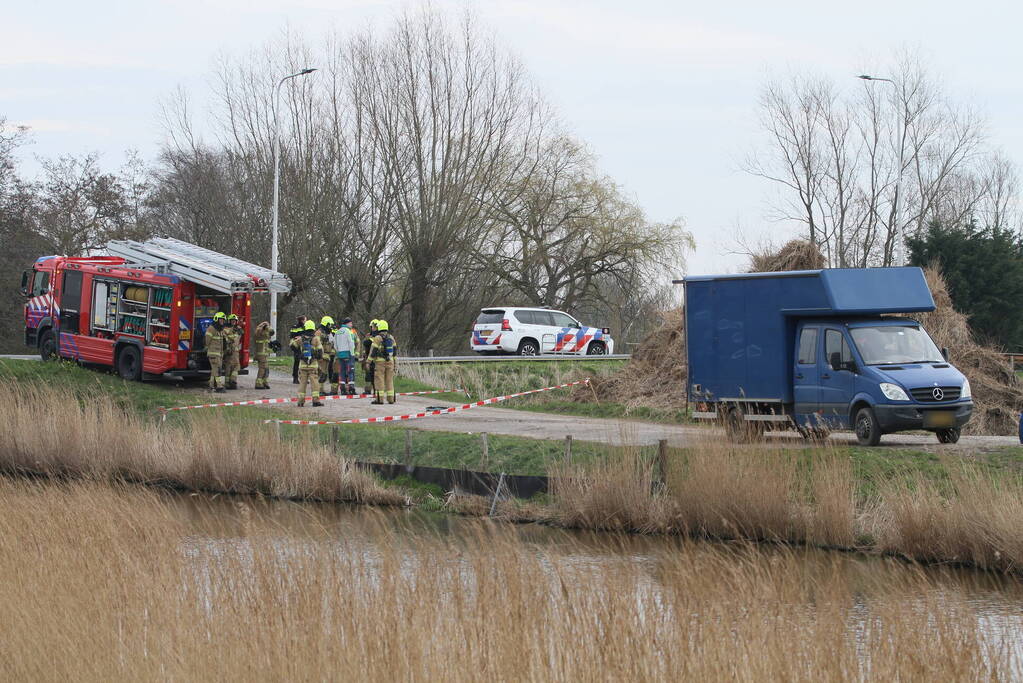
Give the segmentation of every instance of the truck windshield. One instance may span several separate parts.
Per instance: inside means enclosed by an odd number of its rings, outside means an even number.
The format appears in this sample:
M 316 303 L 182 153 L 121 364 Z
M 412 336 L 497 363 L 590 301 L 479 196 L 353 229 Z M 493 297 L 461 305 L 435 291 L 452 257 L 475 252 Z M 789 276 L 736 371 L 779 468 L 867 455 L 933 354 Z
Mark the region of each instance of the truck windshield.
M 851 335 L 866 365 L 875 365 L 905 363 L 944 362 L 942 355 L 925 331 L 919 327 L 893 325 L 891 326 L 865 327 L 851 328 Z

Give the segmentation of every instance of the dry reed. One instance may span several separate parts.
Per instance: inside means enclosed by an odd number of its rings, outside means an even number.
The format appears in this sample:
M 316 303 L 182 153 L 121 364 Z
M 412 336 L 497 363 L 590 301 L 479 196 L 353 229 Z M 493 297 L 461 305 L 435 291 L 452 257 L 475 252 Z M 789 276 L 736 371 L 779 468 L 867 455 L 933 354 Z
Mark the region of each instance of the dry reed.
M 270 426 L 230 424 L 220 414 L 187 415 L 183 424 L 160 424 L 155 417 L 149 419 L 119 407 L 106 395 L 82 403 L 68 392 L 43 386 L 35 387 L 0 381 L 0 389 L 8 399 L 0 412 L 0 467 L 2 471 L 60 477 L 119 479 L 199 491 L 266 495 L 270 497 L 405 505 L 406 500 L 400 493 L 379 486 L 372 477 L 310 440 L 281 441 Z
M 811 460 L 790 449 L 766 446 L 746 447 L 707 441 L 669 459 L 664 486 L 653 485 L 651 461 L 629 449 L 602 462 L 550 468 L 554 496 L 550 519 L 564 525 L 582 528 L 682 534 L 687 536 L 805 544 L 892 554 L 922 562 L 954 563 L 1001 572 L 1023 575 L 1023 479 L 1008 472 L 998 478 L 967 462 L 947 460 L 944 464 L 953 482 L 942 492 L 929 479 L 878 481 L 877 494 L 859 495 L 849 456 L 825 449 L 816 450 Z
M 849 457 L 822 448 L 806 463 L 792 450 L 768 447 L 744 448 L 720 442 L 706 442 L 689 449 L 684 457 L 669 458 L 664 482 L 641 449 L 615 449 L 605 459 L 576 465 L 554 464 L 551 469 L 553 496 L 549 506 L 500 501 L 496 516 L 509 521 L 538 521 L 582 528 L 808 544 L 890 553 L 925 562 L 953 562 L 1002 572 L 1023 573 L 1023 480 L 1008 473 L 998 480 L 966 463 L 945 463 L 952 476 L 951 491 L 940 491 L 929 481 L 881 483 L 878 495 L 858 500 Z M 161 424 L 124 411 L 102 396 L 84 404 L 56 389 L 3 385 L 10 400 L 0 410 L 0 471 L 53 477 L 129 481 L 187 490 L 261 495 L 278 498 L 397 505 L 409 503 L 403 492 L 380 486 L 375 479 L 311 440 L 280 441 L 272 429 L 255 424 L 244 429 L 216 415 L 197 415 L 180 425 Z M 480 516 L 490 513 L 487 500 L 454 496 L 447 501 L 451 511 Z
M 726 553 L 691 544 L 596 563 L 586 549 L 542 548 L 523 543 L 512 531 L 483 524 L 461 541 L 435 537 L 408 539 L 381 529 L 371 537 L 289 536 L 253 516 L 227 536 L 199 509 L 175 515 L 164 498 L 151 491 L 84 482 L 60 485 L 0 479 L 0 672 L 6 680 L 425 680 L 474 681 L 484 677 L 502 680 L 993 680 L 1020 677 L 1020 650 L 1009 614 L 979 614 L 967 597 L 909 569 L 869 594 L 835 562 L 808 573 L 804 557 L 743 547 Z

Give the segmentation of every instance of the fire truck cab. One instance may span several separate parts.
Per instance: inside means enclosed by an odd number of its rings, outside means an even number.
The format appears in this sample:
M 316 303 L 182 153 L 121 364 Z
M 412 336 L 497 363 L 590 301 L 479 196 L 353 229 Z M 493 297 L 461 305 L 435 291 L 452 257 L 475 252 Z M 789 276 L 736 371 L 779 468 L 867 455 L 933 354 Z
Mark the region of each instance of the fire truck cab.
M 157 238 L 145 242 L 121 241 L 108 243 L 106 255 L 81 257 L 42 256 L 23 274 L 21 291 L 25 298 L 25 344 L 38 350 L 44 359 L 56 357 L 111 367 L 124 379 L 137 380 L 154 376 L 208 377 L 210 369 L 203 346 L 205 331 L 218 311 L 238 315 L 243 332 L 239 362 L 244 369 L 248 364 L 252 325 L 251 308 L 253 292 L 291 291 L 288 277 L 243 261 L 173 239 Z

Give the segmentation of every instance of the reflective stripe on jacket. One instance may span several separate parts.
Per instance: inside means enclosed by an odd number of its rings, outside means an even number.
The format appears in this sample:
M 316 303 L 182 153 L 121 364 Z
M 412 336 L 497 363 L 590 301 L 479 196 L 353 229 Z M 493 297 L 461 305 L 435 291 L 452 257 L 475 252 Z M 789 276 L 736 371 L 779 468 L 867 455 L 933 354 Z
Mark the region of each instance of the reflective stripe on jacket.
M 372 338 L 372 343 L 370 355 L 376 360 L 390 360 L 394 359 L 397 349 L 396 339 L 387 332 L 380 332 Z
M 257 359 L 269 356 L 269 344 L 271 336 L 271 330 L 267 327 L 265 328 L 258 328 L 254 334 L 254 355 Z
M 207 355 L 212 355 L 219 356 L 223 355 L 227 337 L 225 330 L 219 329 L 214 325 L 210 324 L 205 333 L 204 343 Z

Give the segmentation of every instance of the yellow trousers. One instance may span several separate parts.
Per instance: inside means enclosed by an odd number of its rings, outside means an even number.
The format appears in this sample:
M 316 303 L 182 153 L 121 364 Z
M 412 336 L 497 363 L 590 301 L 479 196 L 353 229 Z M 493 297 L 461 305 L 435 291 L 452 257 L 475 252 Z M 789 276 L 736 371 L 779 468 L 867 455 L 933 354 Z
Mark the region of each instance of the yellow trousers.
M 255 388 L 269 388 L 268 380 L 269 372 L 269 363 L 268 356 L 264 355 L 256 355 L 255 359 L 258 365 Z
M 299 382 L 298 405 L 303 406 L 307 395 L 307 390 L 311 389 L 312 397 L 314 402 L 318 401 L 320 395 L 319 368 L 317 364 L 310 365 L 300 364 L 299 369 Z
M 396 397 L 394 386 L 395 360 L 382 360 L 378 359 L 375 361 L 374 378 L 374 387 L 377 401 L 383 402 L 385 395 L 388 403 L 395 403 Z
M 215 354 L 207 353 L 207 357 L 210 365 L 211 372 L 209 382 L 209 386 L 211 389 L 215 389 L 219 388 L 219 381 L 222 363 L 222 359 L 220 354 Z
M 225 373 L 225 381 L 229 387 L 237 384 L 237 379 L 240 368 L 240 359 L 238 353 L 232 353 L 225 356 L 223 360 L 223 364 Z

